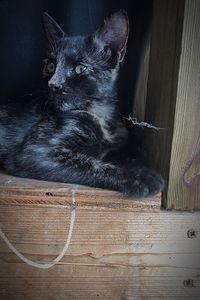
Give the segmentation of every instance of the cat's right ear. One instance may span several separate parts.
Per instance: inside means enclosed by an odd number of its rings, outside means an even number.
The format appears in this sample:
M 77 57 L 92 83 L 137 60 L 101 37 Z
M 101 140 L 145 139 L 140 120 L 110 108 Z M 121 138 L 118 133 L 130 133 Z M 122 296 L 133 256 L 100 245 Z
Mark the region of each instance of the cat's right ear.
M 49 42 L 52 47 L 55 48 L 61 38 L 63 38 L 65 34 L 61 28 L 57 23 L 50 15 L 45 12 L 43 14 L 43 24 L 46 35 Z
M 114 13 L 109 17 L 105 19 L 104 24 L 102 27 L 97 30 L 94 36 L 95 40 L 100 42 L 104 47 L 109 47 L 110 51 L 111 49 L 112 55 L 111 60 L 113 65 L 117 65 L 118 63 L 123 61 L 126 51 L 127 44 L 129 32 L 129 20 L 126 11 L 122 10 L 119 11 Z

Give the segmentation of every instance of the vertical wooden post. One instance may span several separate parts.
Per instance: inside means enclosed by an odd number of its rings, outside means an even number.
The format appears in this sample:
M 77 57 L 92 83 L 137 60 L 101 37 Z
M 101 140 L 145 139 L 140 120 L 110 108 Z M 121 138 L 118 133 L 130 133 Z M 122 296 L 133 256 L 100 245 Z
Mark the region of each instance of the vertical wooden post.
M 145 134 L 144 143 L 144 152 L 149 162 L 162 173 L 166 180 L 166 189 L 164 193 L 164 206 L 170 209 L 200 209 L 200 30 L 200 0 L 171 0 L 165 1 L 155 0 L 153 21 L 148 85 L 145 120 L 159 127 L 166 128 L 158 133 L 154 132 Z

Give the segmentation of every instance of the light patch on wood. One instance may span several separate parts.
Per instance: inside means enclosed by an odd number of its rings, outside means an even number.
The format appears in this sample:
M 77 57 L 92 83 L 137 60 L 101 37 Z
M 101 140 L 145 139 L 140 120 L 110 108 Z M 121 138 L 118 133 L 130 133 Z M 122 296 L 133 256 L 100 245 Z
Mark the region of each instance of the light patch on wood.
M 200 153 L 198 153 L 197 157 L 194 157 L 188 167 L 186 167 L 186 170 L 184 174 L 184 180 L 186 184 L 190 186 L 192 185 L 196 185 L 198 182 L 200 174 Z

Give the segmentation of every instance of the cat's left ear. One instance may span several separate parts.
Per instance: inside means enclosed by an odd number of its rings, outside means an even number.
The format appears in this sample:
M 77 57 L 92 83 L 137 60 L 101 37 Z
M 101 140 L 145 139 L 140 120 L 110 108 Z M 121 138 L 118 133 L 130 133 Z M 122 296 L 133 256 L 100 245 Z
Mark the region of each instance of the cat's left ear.
M 49 14 L 45 13 L 43 13 L 43 23 L 47 38 L 52 47 L 55 47 L 61 38 L 64 37 L 65 34 L 61 28 L 57 23 Z
M 99 40 L 104 46 L 108 46 L 116 57 L 117 61 L 115 62 L 121 62 L 124 58 L 126 51 L 127 44 L 129 32 L 129 21 L 128 16 L 125 10 L 121 10 L 111 15 L 110 17 L 105 20 L 104 24 L 95 34 L 95 39 Z

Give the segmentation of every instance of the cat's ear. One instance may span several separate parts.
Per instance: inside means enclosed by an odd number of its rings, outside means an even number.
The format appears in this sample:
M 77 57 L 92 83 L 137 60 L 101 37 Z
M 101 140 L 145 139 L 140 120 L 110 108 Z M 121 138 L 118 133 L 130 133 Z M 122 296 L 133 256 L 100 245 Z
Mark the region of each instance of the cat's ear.
M 48 40 L 52 47 L 55 47 L 60 39 L 63 37 L 64 37 L 65 34 L 61 28 L 57 23 L 50 15 L 45 12 L 44 14 L 43 12 L 43 23 L 46 35 Z
M 126 11 L 122 10 L 119 11 L 113 14 L 104 21 L 104 25 L 99 29 L 97 31 L 95 34 L 95 39 L 99 40 L 102 43 L 110 48 L 113 54 L 113 55 L 117 56 L 117 61 L 120 62 L 122 61 L 125 55 L 126 51 L 127 44 L 129 32 L 129 20 Z

